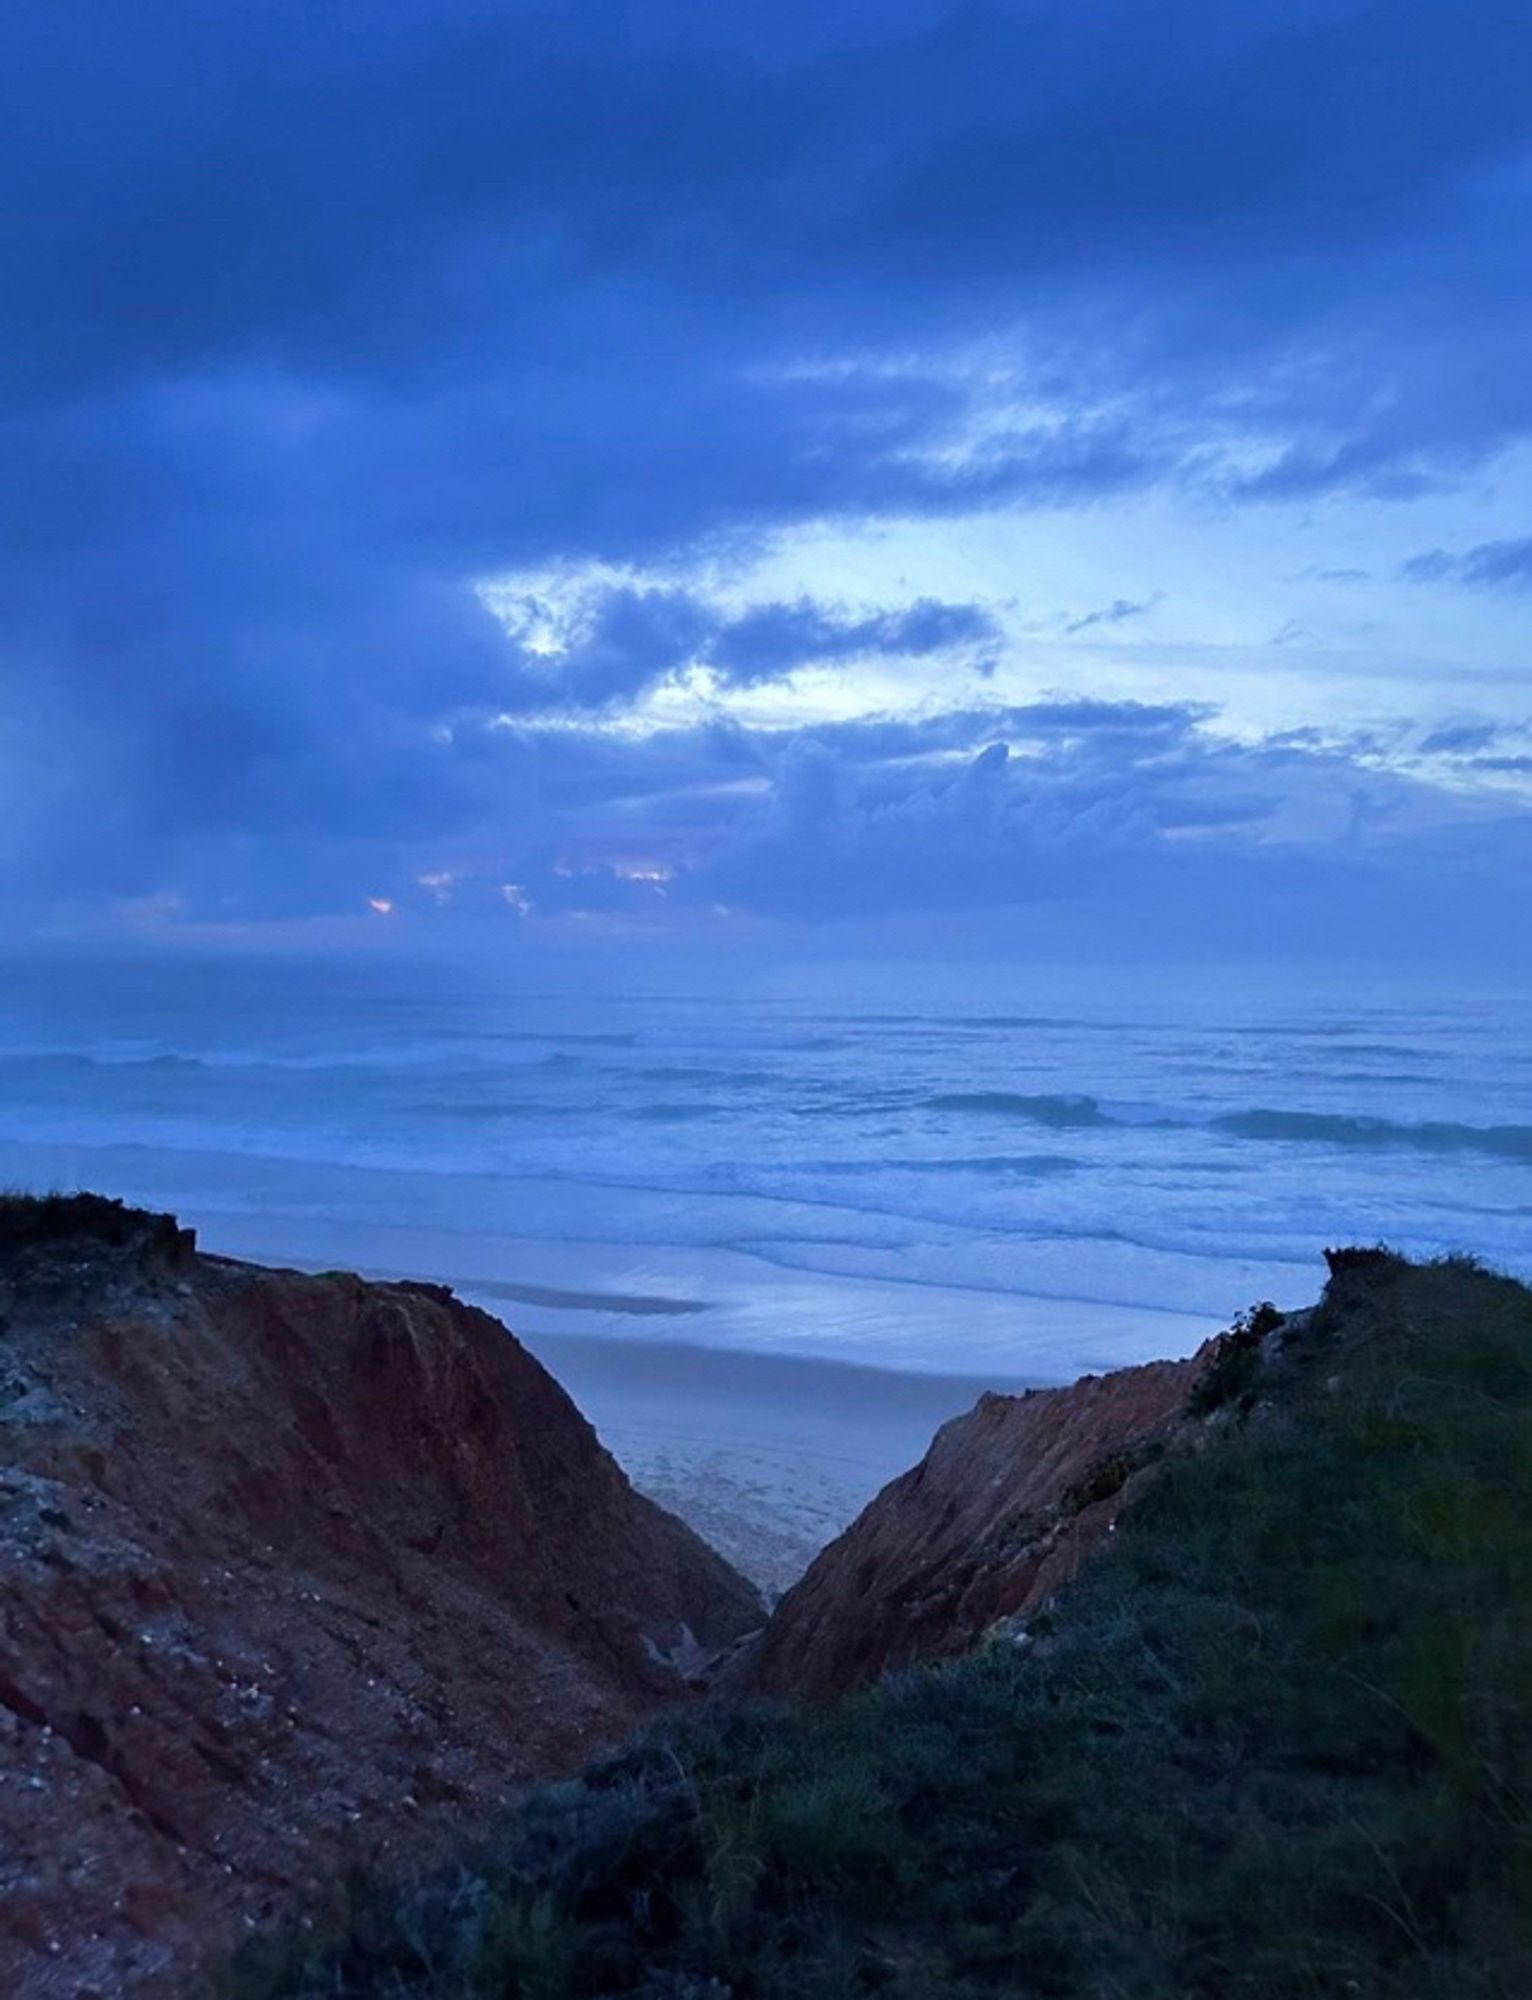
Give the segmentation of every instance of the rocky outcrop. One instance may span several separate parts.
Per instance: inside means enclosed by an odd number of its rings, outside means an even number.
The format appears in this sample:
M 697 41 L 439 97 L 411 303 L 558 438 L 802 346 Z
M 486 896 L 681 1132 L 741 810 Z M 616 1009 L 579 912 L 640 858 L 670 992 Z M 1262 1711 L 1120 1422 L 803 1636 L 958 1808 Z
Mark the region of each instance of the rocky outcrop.
M 296 1908 L 353 1863 L 376 1871 L 420 1864 L 476 1830 L 517 1782 L 568 1766 L 681 1692 L 696 1661 L 760 1622 L 755 1592 L 675 1518 L 638 1495 L 561 1389 L 498 1323 L 440 1288 L 273 1271 L 200 1255 L 173 1223 L 84 1198 L 0 1202 L 0 1990 L 21 2000 L 199 1990 L 192 1968 L 249 1927 Z
M 1249 1359 L 1276 1317 L 1265 1308 L 1252 1321 L 1179 1362 L 1158 1362 L 1019 1396 L 991 1394 L 941 1428 L 922 1462 L 889 1484 L 781 1600 L 741 1677 L 768 1692 L 819 1695 L 838 1693 L 896 1668 L 968 1650 L 1001 1619 L 1027 1614 L 1052 1595 L 1108 1533 L 1166 1448 L 1187 1437 L 1226 1396 L 1238 1394 Z

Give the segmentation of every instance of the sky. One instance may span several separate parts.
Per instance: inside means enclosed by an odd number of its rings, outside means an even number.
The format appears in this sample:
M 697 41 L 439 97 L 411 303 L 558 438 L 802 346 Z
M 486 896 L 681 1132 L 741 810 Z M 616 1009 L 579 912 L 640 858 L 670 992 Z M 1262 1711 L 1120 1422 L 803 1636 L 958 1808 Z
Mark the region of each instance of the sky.
M 1031 0 L 524 5 L 515 0 L 139 0 L 12 0 L 0 38 L 8 188 L 0 232 L 0 921 L 10 942 L 530 951 L 539 942 L 954 951 L 1460 965 L 1489 977 L 1532 967 L 1525 887 L 1532 862 L 1532 13 L 1523 0 Z

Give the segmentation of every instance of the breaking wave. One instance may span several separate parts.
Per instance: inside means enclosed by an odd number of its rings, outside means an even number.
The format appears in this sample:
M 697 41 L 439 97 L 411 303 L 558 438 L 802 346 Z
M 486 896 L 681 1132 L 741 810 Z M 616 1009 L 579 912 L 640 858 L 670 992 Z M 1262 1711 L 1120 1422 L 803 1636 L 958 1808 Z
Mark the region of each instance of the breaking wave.
M 1238 1137 L 1262 1141 L 1318 1144 L 1377 1150 L 1404 1149 L 1434 1154 L 1475 1153 L 1532 1163 L 1532 1127 L 1515 1125 L 1480 1126 L 1443 1121 L 1407 1122 L 1378 1117 L 1255 1108 L 1213 1119 L 1213 1129 Z
M 1376 1116 L 1256 1107 L 1206 1118 L 1181 1115 L 1135 1116 L 1108 1113 L 1096 1098 L 1083 1094 L 1027 1095 L 1002 1092 L 946 1093 L 921 1100 L 925 1109 L 1018 1119 L 1054 1129 L 1204 1130 L 1255 1142 L 1371 1150 L 1401 1150 L 1440 1155 L 1470 1153 L 1532 1164 L 1532 1125 L 1479 1125 L 1446 1121 L 1407 1121 Z

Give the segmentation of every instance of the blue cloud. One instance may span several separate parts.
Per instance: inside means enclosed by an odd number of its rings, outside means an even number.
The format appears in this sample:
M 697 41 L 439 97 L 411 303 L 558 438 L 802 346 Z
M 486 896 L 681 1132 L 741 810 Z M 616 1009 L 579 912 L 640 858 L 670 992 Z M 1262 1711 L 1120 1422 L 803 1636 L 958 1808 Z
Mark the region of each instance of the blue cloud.
M 1252 947 L 1264 898 L 1287 955 L 1303 959 L 1362 939 L 1428 960 L 1443 925 L 1482 958 L 1515 953 L 1518 942 L 1495 917 L 1494 883 L 1531 855 L 1532 822 L 1377 766 L 1372 747 L 1284 737 L 1244 743 L 1222 733 L 1216 713 L 1194 706 L 1057 702 L 766 731 L 729 726 L 664 731 L 644 739 L 529 722 L 483 739 L 519 809 L 491 811 L 475 826 L 436 845 L 424 870 L 419 845 L 374 851 L 375 887 L 429 930 L 507 918 L 500 885 L 513 882 L 535 925 L 556 931 L 563 922 L 659 925 L 681 937 L 735 920 L 805 931 L 821 943 L 867 932 L 910 948 L 939 924 L 968 923 L 968 943 L 1030 932 L 1041 946 L 1076 936 L 1075 905 L 1101 940 L 1114 922 L 1139 946 L 1153 947 L 1157 928 L 1188 945 L 1235 937 Z
M 1397 496 L 1446 480 L 1532 431 L 1527 206 L 1518 167 L 1532 138 L 1532 15 L 1516 0 L 1407 0 L 1103 5 L 783 0 L 768 38 L 745 15 L 662 0 L 614 14 L 515 1 L 397 0 L 384 11 L 154 0 L 119 14 L 18 0 L 0 81 L 9 175 L 0 356 L 0 693 L 15 721 L 0 745 L 10 908 L 37 911 L 175 891 L 203 913 L 347 907 L 378 870 L 447 847 L 489 862 L 625 762 L 628 791 L 694 826 L 673 743 L 633 749 L 485 721 L 614 709 L 699 659 L 736 687 L 862 656 L 982 664 L 999 642 L 986 605 L 912 599 L 871 613 L 788 599 L 727 616 L 687 587 L 614 587 L 554 666 L 518 645 L 473 595 L 485 576 L 599 559 L 660 574 L 678 551 L 749 548 L 794 525 L 1079 506 L 1182 481 L 1237 506 L 1342 489 Z M 1000 761 L 901 800 L 851 789 L 844 877 L 916 899 L 937 871 L 916 850 L 949 839 L 987 894 L 1027 873 L 1016 856 L 1087 851 L 1063 825 L 1165 831 L 1160 809 L 1104 792 L 1079 820 L 1052 790 L 1024 810 Z M 720 733 L 705 754 L 711 782 L 807 796 L 828 780 L 805 733 L 800 776 L 776 772 L 773 746 Z M 1163 757 L 1196 733 L 1195 718 L 1090 720 L 1077 704 L 1064 763 L 1151 735 Z M 731 862 L 770 903 L 769 856 L 794 869 L 782 804 Z M 1442 559 L 1461 581 L 1509 586 L 1525 574 L 1518 542 Z M 1241 823 L 1238 805 L 1180 801 L 1181 824 Z M 1078 620 L 1077 631 L 1137 615 L 1128 597 Z
M 1485 750 L 1500 738 L 1502 730 L 1492 723 L 1466 721 L 1442 725 L 1432 730 L 1422 740 L 1420 747 L 1424 754 L 1461 755 Z
M 1000 631 L 992 614 L 978 605 L 922 599 L 906 607 L 857 616 L 802 596 L 791 602 L 763 602 L 733 614 L 698 592 L 675 587 L 604 584 L 584 592 L 576 631 L 566 645 L 538 655 L 518 646 L 515 673 L 506 668 L 497 690 L 497 705 L 504 711 L 589 710 L 631 702 L 660 683 L 691 668 L 705 668 L 722 687 L 749 687 L 790 676 L 798 667 L 880 659 L 924 660 L 997 642 Z
M 1140 602 L 1118 598 L 1111 603 L 1068 621 L 1063 629 L 1071 636 L 1102 625 L 1117 625 L 1144 615 L 1152 609 L 1157 598 Z
M 1438 548 L 1411 557 L 1402 566 L 1402 576 L 1417 583 L 1450 580 L 1482 587 L 1505 589 L 1532 589 L 1532 537 L 1501 539 L 1478 544 L 1457 555 Z
M 742 686 L 778 677 L 806 661 L 824 662 L 868 656 L 918 658 L 997 640 L 1000 632 L 992 615 L 976 604 L 953 605 L 925 598 L 907 609 L 858 618 L 838 616 L 807 600 L 763 605 L 720 627 L 709 656 L 726 680 Z

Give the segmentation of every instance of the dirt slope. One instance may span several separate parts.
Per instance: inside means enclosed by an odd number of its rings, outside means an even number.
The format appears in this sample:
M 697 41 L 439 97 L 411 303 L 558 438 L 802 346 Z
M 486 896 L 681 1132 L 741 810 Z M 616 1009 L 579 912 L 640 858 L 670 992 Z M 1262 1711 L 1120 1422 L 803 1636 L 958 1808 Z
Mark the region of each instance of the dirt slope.
M 771 1692 L 820 1695 L 838 1692 L 913 1662 L 963 1652 L 1003 1617 L 1029 1612 L 1055 1591 L 1104 1536 L 1159 1454 L 1198 1421 L 1187 1401 L 1223 1357 L 1239 1353 L 1237 1333 L 1210 1341 L 1190 1360 L 1154 1363 L 1019 1396 L 985 1394 L 972 1411 L 943 1425 L 922 1462 L 886 1486 L 845 1533 L 827 1547 L 775 1610 L 749 1672 L 755 1684 Z
M 437 1288 L 273 1271 L 201 1256 L 174 1223 L 82 1199 L 0 1203 L 0 1990 L 21 2000 L 177 1990 L 195 1963 L 357 1862 L 414 1865 L 473 1833 L 517 1780 L 567 1767 L 685 1688 L 688 1667 L 760 1621 L 755 1592 L 677 1520 L 636 1493 L 562 1390 L 498 1323 Z

